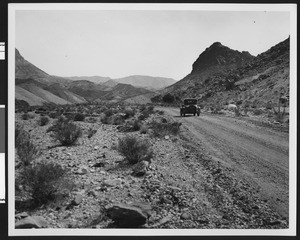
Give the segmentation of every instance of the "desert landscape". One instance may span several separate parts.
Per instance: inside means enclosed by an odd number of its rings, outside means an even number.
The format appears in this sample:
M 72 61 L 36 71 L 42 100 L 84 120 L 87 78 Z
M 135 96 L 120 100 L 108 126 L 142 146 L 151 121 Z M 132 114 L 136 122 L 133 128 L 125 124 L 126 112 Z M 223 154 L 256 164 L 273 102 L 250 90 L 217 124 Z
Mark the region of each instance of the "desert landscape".
M 61 77 L 50 75 L 23 58 L 16 48 L 15 81 L 16 85 L 15 146 L 15 228 L 106 228 L 237 229 L 285 229 L 289 227 L 289 44 L 288 38 L 255 57 L 248 52 L 239 52 L 216 42 L 206 48 L 192 64 L 192 71 L 181 80 L 137 75 L 116 79 L 105 77 Z M 196 98 L 201 111 L 200 116 L 180 116 L 180 108 L 184 98 Z

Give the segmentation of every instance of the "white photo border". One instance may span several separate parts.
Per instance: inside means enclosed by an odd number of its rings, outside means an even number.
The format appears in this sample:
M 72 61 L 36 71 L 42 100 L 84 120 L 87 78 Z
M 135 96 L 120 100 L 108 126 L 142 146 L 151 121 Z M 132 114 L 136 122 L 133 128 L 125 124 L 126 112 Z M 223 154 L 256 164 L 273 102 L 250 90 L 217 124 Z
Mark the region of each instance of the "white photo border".
M 8 6 L 8 106 L 8 208 L 8 229 L 9 236 L 201 236 L 219 236 L 226 235 L 237 236 L 241 235 L 260 236 L 296 236 L 296 202 L 297 186 L 296 188 L 297 150 L 297 57 L 297 4 L 291 4 L 199 4 L 148 4 L 90 3 L 86 4 L 80 3 L 63 3 L 23 4 L 14 4 L 10 3 Z M 14 229 L 15 223 L 14 217 L 15 207 L 15 194 L 14 190 L 15 178 L 15 151 L 14 146 L 15 138 L 14 130 L 15 132 L 15 14 L 17 10 L 112 10 L 162 10 L 219 11 L 274 11 L 281 12 L 285 11 L 290 13 L 290 101 L 289 160 L 289 229 L 52 229 Z

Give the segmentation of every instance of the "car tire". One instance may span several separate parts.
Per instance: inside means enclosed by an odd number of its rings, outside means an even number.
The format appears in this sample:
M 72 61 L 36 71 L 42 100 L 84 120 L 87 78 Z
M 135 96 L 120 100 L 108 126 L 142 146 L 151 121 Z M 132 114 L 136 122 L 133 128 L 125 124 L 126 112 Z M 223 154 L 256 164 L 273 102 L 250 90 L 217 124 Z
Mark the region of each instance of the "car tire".
M 199 114 L 201 113 L 197 113 L 197 116 L 201 115 Z

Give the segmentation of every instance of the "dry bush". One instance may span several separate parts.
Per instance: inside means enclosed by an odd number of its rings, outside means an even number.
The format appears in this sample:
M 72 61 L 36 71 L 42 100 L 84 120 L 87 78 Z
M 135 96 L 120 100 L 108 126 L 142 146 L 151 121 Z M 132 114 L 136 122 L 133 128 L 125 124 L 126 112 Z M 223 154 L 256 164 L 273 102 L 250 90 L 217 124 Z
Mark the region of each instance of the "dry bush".
M 153 121 L 149 123 L 150 128 L 153 130 L 153 136 L 156 137 L 163 137 L 167 135 L 178 135 L 179 131 L 180 131 L 180 127 L 182 123 L 178 122 L 174 122 L 170 123 L 171 122 L 165 122 Z
M 111 120 L 108 120 L 109 123 L 113 125 L 120 125 L 124 124 L 125 120 L 124 121 L 124 116 L 123 116 L 119 114 L 115 114 L 111 116 L 110 119 Z
M 140 129 L 140 133 L 142 134 L 146 134 L 148 131 L 148 129 L 146 125 L 142 125 Z
M 136 164 L 137 162 L 144 161 L 150 161 L 153 156 L 153 152 L 148 141 L 139 139 L 137 137 L 131 136 L 126 136 L 123 138 L 119 138 L 117 147 L 116 148 L 119 152 L 120 154 L 124 156 L 126 161 L 127 161 L 131 164 Z
M 141 124 L 141 122 L 137 119 L 133 119 L 135 120 L 128 121 L 124 124 L 123 125 L 118 127 L 118 130 L 122 132 L 132 132 L 140 130 Z
M 89 139 L 90 138 L 98 131 L 96 129 L 90 128 L 89 127 L 87 134 Z
M 44 126 L 48 124 L 49 122 L 49 117 L 45 116 L 41 116 L 38 121 L 38 123 L 40 126 Z
M 34 114 L 30 113 L 27 112 L 27 113 L 22 114 L 21 118 L 24 120 L 32 119 L 36 116 Z
M 77 113 L 76 115 L 75 113 L 74 120 L 75 121 L 84 121 L 85 117 L 85 115 L 81 113 Z
M 31 164 L 31 163 L 38 154 L 38 150 L 34 144 L 32 142 L 30 138 L 30 134 L 23 129 L 22 127 L 17 125 L 15 131 L 15 146 L 17 150 L 17 154 L 18 154 L 20 160 L 24 166 L 27 166 Z
M 55 200 L 56 196 L 61 195 L 65 195 L 70 192 L 73 185 L 67 177 L 67 171 L 60 166 L 60 165 L 49 162 L 44 161 L 32 166 L 25 168 L 22 174 L 23 184 L 30 195 L 34 199 L 35 204 L 39 205 L 47 203 L 50 201 Z
M 253 114 L 257 116 L 262 114 L 263 112 L 263 110 L 259 109 L 255 109 L 254 111 L 253 109 Z
M 130 109 L 126 109 L 124 113 L 125 114 L 124 118 L 127 119 L 132 117 L 136 114 L 136 110 Z
M 67 119 L 63 117 L 61 117 L 55 122 L 56 123 L 49 128 L 48 128 L 47 132 L 52 131 L 53 133 L 53 137 L 57 140 L 64 146 L 66 146 L 73 145 L 81 135 L 82 133 L 81 129 L 75 124 L 71 122 Z
M 273 111 L 275 120 L 278 122 L 282 123 L 284 120 L 286 114 L 285 111 L 286 111 L 285 106 L 281 112 L 281 108 L 279 106 L 277 110 L 276 111 L 275 107 L 273 107 Z
M 91 123 L 95 123 L 99 120 L 95 117 L 88 117 L 90 118 L 86 118 L 86 122 Z

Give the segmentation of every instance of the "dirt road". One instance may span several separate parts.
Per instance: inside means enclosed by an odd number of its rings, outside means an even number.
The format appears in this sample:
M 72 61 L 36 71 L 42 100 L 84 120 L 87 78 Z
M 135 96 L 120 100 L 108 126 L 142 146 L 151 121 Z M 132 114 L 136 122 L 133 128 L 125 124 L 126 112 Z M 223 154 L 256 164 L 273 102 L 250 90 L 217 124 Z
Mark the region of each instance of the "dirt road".
M 263 201 L 267 203 L 271 208 L 283 217 L 288 217 L 289 211 L 289 184 L 289 134 L 264 127 L 255 125 L 244 118 L 237 118 L 220 115 L 214 115 L 207 113 L 201 113 L 199 117 L 195 116 L 180 117 L 179 109 L 171 108 L 163 108 L 162 110 L 169 115 L 173 116 L 176 121 L 182 122 L 183 128 L 187 130 L 186 135 L 196 143 L 204 147 L 208 156 L 213 160 L 234 171 L 236 175 L 245 180 L 255 189 Z

